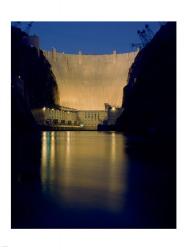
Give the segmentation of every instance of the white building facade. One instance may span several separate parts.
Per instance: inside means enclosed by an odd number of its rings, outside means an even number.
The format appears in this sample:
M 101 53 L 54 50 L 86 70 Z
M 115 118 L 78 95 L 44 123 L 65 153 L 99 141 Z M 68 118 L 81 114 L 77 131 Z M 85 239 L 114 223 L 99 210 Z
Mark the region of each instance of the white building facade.
M 105 110 L 78 110 L 66 108 L 56 109 L 44 107 L 43 108 L 37 109 L 33 109 L 32 112 L 35 119 L 37 123 L 41 126 L 46 126 L 50 128 L 55 128 L 64 130 L 68 129 L 77 130 L 96 130 L 98 129 L 98 125 L 104 125 L 102 124 L 109 125 L 109 126 L 114 125 L 117 119 L 121 113 L 121 109 L 113 107 L 109 109 Z

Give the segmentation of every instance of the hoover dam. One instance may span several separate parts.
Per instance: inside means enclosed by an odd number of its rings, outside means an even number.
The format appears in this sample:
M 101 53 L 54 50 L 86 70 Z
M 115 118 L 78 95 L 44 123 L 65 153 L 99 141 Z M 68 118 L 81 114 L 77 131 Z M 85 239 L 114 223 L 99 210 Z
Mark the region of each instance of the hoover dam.
M 137 54 L 137 51 L 128 53 L 117 54 L 115 50 L 112 54 L 104 55 L 87 55 L 80 52 L 77 54 L 69 54 L 59 53 L 54 49 L 51 51 L 43 51 L 44 55 L 51 65 L 52 72 L 55 76 L 58 88 L 58 103 L 60 108 L 56 109 L 47 107 L 36 109 L 32 111 L 35 118 L 40 125 L 48 126 L 48 128 L 66 130 L 72 129 L 83 130 L 97 130 L 100 125 L 114 126 L 117 119 L 120 115 L 122 111 L 123 88 L 127 83 L 129 70 Z
M 60 100 L 59 101 L 59 105 L 70 108 L 73 108 L 79 110 L 105 110 L 105 103 L 117 107 L 122 107 L 123 88 L 127 83 L 128 73 L 138 51 L 118 54 L 114 50 L 112 54 L 94 55 L 83 54 L 80 50 L 78 54 L 64 54 L 53 49 L 50 51 L 42 51 L 51 65 L 53 73 L 57 82 Z

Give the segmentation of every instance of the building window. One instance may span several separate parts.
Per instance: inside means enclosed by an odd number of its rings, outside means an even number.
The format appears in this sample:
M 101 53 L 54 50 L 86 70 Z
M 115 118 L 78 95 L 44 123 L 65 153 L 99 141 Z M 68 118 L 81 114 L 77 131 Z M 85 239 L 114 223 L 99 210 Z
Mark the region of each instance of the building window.
M 72 125 L 72 121 L 69 120 L 68 123 L 68 125 Z
M 49 119 L 47 119 L 46 122 L 46 124 L 50 125 L 51 124 L 51 120 Z
M 55 125 L 58 124 L 58 119 L 54 119 L 53 122 Z

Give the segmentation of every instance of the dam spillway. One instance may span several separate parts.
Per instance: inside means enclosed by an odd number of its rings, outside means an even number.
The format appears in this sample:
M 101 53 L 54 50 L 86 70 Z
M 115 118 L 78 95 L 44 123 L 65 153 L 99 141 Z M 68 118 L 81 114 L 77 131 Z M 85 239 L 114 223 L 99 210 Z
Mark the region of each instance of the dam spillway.
M 137 51 L 135 52 L 123 53 L 119 54 L 114 51 L 112 54 L 100 55 L 89 55 L 80 53 L 78 54 L 64 54 L 53 49 L 52 51 L 43 51 L 45 56 L 51 65 L 53 73 L 57 82 L 60 100 L 59 101 L 61 106 L 72 108 L 79 110 L 104 110 L 105 108 L 104 104 L 107 103 L 112 106 L 121 107 L 123 94 L 123 88 L 127 83 L 129 69 L 134 61 Z

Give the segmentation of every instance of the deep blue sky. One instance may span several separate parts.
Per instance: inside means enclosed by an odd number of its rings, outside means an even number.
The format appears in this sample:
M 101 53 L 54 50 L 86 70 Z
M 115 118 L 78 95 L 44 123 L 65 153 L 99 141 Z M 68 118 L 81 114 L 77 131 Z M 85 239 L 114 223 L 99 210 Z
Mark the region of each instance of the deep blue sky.
M 77 53 L 80 49 L 83 53 L 98 54 L 110 53 L 114 50 L 117 50 L 117 52 L 126 52 L 132 50 L 131 43 L 136 43 L 141 42 L 137 34 L 137 30 L 140 29 L 140 30 L 144 28 L 145 24 L 149 24 L 150 28 L 155 32 L 159 29 L 159 22 L 34 22 L 30 30 L 30 34 L 37 34 L 40 38 L 40 47 L 45 50 L 51 50 L 52 47 L 54 47 L 59 51 L 67 53 Z M 22 22 L 21 27 L 23 30 L 27 26 L 28 22 Z

